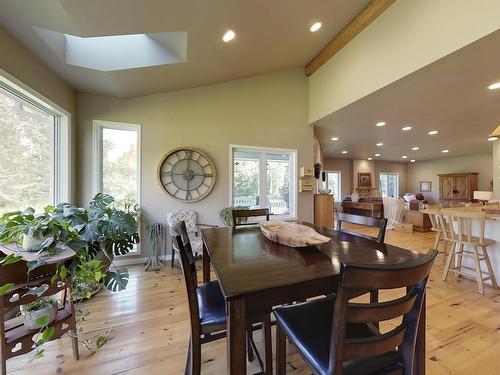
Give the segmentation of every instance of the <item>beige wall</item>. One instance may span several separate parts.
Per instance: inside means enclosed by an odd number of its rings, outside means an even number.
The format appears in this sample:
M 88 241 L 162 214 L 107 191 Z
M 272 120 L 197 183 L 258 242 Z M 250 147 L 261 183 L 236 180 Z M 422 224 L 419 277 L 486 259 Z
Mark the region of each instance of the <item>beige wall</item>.
M 311 123 L 455 51 L 500 28 L 500 0 L 398 0 L 314 74 L 309 79 L 309 119 Z
M 92 120 L 103 120 L 136 123 L 142 126 L 142 206 L 145 216 L 145 222 L 154 221 L 164 222 L 166 212 L 182 208 L 191 208 L 199 212 L 201 222 L 218 224 L 218 210 L 229 205 L 229 145 L 234 144 L 298 149 L 298 166 L 313 165 L 313 135 L 311 127 L 307 123 L 307 83 L 302 69 L 288 71 L 233 81 L 221 84 L 180 91 L 126 99 L 120 99 L 83 94 L 78 95 L 79 188 L 78 195 L 81 204 L 85 203 L 92 197 Z M 212 193 L 200 202 L 189 204 L 178 203 L 164 193 L 158 183 L 156 174 L 159 161 L 169 150 L 182 146 L 202 148 L 214 161 L 217 169 L 217 183 Z M 299 193 L 299 219 L 311 221 L 313 216 L 312 193 Z
M 413 163 L 409 166 L 408 173 L 408 191 L 416 193 L 420 191 L 419 186 L 419 181 L 432 181 L 432 192 L 426 192 L 422 193 L 426 199 L 433 203 L 439 203 L 439 179 L 438 174 L 465 172 L 478 172 L 478 186 L 479 190 L 491 190 L 491 184 L 493 172 L 493 153 L 468 156 Z

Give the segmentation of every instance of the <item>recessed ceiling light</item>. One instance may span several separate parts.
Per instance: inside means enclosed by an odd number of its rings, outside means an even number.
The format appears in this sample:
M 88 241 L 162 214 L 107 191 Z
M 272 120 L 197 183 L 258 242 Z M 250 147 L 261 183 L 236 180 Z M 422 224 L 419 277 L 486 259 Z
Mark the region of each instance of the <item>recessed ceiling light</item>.
M 448 149 L 444 149 L 440 152 L 444 153 L 448 153 L 450 151 Z
M 408 131 L 412 129 L 412 127 L 410 126 L 406 126 L 401 129 L 404 131 Z
M 383 146 L 383 143 L 380 142 L 375 145 L 378 147 Z
M 498 140 L 498 137 L 494 137 L 496 136 L 492 137 L 490 137 L 489 136 L 488 141 L 494 141 Z
M 379 157 L 380 155 L 381 154 L 377 153 L 373 155 L 376 157 Z
M 433 135 L 438 134 L 438 131 L 437 130 L 433 130 L 428 132 L 429 135 Z
M 322 24 L 321 22 L 315 22 L 312 26 L 311 24 L 310 30 L 311 32 L 315 32 L 319 30 L 321 28 Z
M 403 154 L 402 159 L 407 159 L 407 157 L 408 156 L 404 155 Z
M 381 122 L 376 123 L 376 125 L 377 127 L 381 127 L 386 125 L 386 122 L 381 121 Z
M 413 146 L 415 147 L 411 147 L 413 148 L 411 149 L 415 151 L 420 149 L 419 148 L 418 146 Z
M 493 90 L 500 89 L 500 81 L 498 82 L 496 82 L 488 86 L 488 89 Z
M 371 161 L 372 159 L 372 157 L 368 157 L 367 160 Z
M 411 159 L 410 161 L 411 163 L 415 163 L 417 161 L 415 159 Z
M 228 30 L 223 36 L 223 41 L 227 43 L 234 39 L 236 35 L 234 31 L 230 30 Z
M 349 152 L 345 150 L 341 152 L 343 153 L 341 154 L 346 154 Z
M 331 139 L 332 141 L 336 141 L 340 139 L 337 137 L 332 137 Z

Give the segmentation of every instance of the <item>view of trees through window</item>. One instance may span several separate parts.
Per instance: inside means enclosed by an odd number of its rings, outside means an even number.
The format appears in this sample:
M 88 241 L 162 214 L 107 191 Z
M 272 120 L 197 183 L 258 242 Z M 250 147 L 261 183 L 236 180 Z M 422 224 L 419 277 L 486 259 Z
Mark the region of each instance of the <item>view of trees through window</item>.
M 290 186 L 293 164 L 293 157 L 291 153 L 268 152 L 263 151 L 245 150 L 235 150 L 233 160 L 234 164 L 233 187 L 233 206 L 254 208 L 261 207 L 269 207 L 272 214 L 279 215 L 294 215 L 293 201 L 294 202 L 293 192 L 290 191 Z
M 398 197 L 399 193 L 398 184 L 398 179 L 399 175 L 396 173 L 380 173 L 380 191 L 382 196 L 394 197 Z
M 2 146 L 0 150 L 0 214 L 11 211 L 32 207 L 38 211 L 47 205 L 54 203 L 53 190 L 53 152 L 54 126 L 55 120 L 54 116 L 36 108 L 4 90 L 0 88 L 0 132 L 2 139 Z
M 326 172 L 326 183 L 327 189 L 330 189 L 334 197 L 334 201 L 340 201 L 342 200 L 341 193 L 341 172 L 339 171 L 328 171 L 330 172 Z

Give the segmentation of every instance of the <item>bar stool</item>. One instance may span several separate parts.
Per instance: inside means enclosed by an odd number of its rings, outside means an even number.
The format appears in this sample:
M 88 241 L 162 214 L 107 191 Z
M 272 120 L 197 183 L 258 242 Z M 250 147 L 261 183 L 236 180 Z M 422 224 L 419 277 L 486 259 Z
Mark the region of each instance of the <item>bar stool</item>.
M 483 211 L 467 212 L 454 210 L 441 210 L 439 214 L 439 219 L 444 232 L 444 239 L 453 244 L 453 249 L 448 255 L 442 279 L 445 281 L 449 271 L 455 272 L 459 276 L 474 277 L 477 281 L 479 293 L 484 294 L 484 281 L 490 280 L 493 288 L 497 289 L 497 284 L 493 269 L 488 254 L 487 247 L 493 245 L 496 241 L 484 238 L 485 234 L 486 213 Z M 479 236 L 472 236 L 472 224 L 473 220 L 479 223 Z M 473 259 L 474 267 L 465 266 L 462 262 L 464 256 Z M 486 266 L 486 272 L 480 267 L 483 260 Z M 451 266 L 452 259 L 455 259 L 455 267 Z M 466 270 L 472 272 L 472 275 L 463 271 Z M 486 273 L 487 277 L 483 277 L 483 273 Z M 468 249 L 464 249 L 467 245 Z
M 444 229 L 441 227 L 439 219 L 439 213 L 440 209 L 429 209 L 425 211 L 429 216 L 430 221 L 432 226 L 431 231 L 435 232 L 436 235 L 434 244 L 433 249 L 439 250 L 440 243 L 444 243 L 444 260 L 445 262 L 448 254 L 448 243 L 444 237 Z

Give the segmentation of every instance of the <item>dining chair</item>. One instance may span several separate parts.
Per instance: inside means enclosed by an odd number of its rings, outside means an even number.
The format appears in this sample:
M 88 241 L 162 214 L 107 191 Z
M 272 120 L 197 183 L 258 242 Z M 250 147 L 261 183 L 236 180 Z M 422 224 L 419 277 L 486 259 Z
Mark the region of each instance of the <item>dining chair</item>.
M 341 263 L 340 281 L 336 295 L 299 304 L 278 307 L 273 311 L 277 321 L 276 368 L 277 374 L 286 374 L 286 337 L 294 344 L 309 367 L 317 374 L 325 375 L 412 374 L 417 332 L 425 294 L 426 285 L 437 251 L 432 249 L 425 256 L 418 260 L 396 264 L 363 265 Z M 402 288 L 406 288 L 403 296 L 388 301 L 372 303 L 349 302 L 358 290 L 381 290 Z M 380 322 L 394 320 L 388 332 L 382 332 L 371 323 L 375 321 Z
M 191 375 L 199 375 L 201 371 L 201 345 L 219 339 L 226 337 L 226 303 L 218 281 L 212 281 L 198 285 L 195 258 L 192 251 L 189 235 L 187 231 L 185 222 L 181 221 L 172 227 L 172 232 L 180 257 L 188 297 L 191 329 L 185 373 Z M 262 369 L 266 375 L 272 375 L 272 352 L 270 310 L 257 316 L 249 317 L 249 323 L 247 336 L 251 338 L 248 333 L 262 327 L 265 357 L 265 364 L 260 356 L 253 339 L 249 340 L 248 352 L 254 352 Z M 253 361 L 253 353 L 248 359 Z
M 387 218 L 379 218 L 359 215 L 343 213 L 339 213 L 337 221 L 337 231 L 340 233 L 346 233 L 360 237 L 362 237 L 369 240 L 373 240 L 381 244 L 383 244 L 385 240 L 385 233 L 387 225 Z M 342 227 L 343 222 L 379 228 L 379 231 L 377 237 L 374 237 L 353 231 L 347 230 Z
M 441 226 L 444 232 L 444 237 L 446 241 L 450 242 L 453 246 L 447 257 L 442 279 L 446 281 L 449 271 L 455 272 L 458 276 L 472 277 L 476 279 L 479 293 L 484 294 L 484 282 L 489 279 L 494 289 L 498 288 L 495 276 L 488 253 L 487 247 L 496 244 L 494 240 L 485 238 L 486 211 L 461 211 L 445 209 L 440 211 Z M 469 258 L 473 260 L 473 267 L 463 264 L 463 257 Z M 478 232 L 476 237 L 472 235 L 473 221 L 478 224 Z M 485 270 L 480 266 L 483 260 L 487 269 Z M 484 272 L 487 277 L 482 277 Z M 453 267 L 452 260 L 455 260 Z
M 257 222 L 247 222 L 247 219 L 253 217 L 265 217 L 268 222 L 270 214 L 269 208 L 259 208 L 257 209 L 233 209 L 232 213 L 233 219 L 233 227 L 241 226 L 246 225 L 253 225 Z

